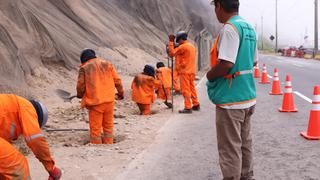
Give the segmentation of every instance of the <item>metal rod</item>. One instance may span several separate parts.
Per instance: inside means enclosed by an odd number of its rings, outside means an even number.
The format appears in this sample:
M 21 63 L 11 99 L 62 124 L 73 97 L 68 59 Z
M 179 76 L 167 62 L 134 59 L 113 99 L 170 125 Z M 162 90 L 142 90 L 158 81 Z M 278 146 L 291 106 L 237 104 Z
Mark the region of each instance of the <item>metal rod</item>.
M 89 131 L 89 129 L 48 129 L 44 131 L 49 132 L 70 132 L 79 131 L 77 132 L 82 131 Z
M 276 30 L 276 36 L 275 34 L 276 38 L 275 53 L 277 53 L 278 49 L 278 0 L 274 0 L 276 1 L 275 10 L 275 19 L 276 25 L 275 23 L 276 28 L 275 26 Z
M 314 39 L 315 38 L 314 42 L 315 40 L 314 44 L 315 42 L 314 47 L 315 51 L 319 50 L 318 49 L 318 0 L 315 0 L 315 32 L 314 37 L 315 35 Z

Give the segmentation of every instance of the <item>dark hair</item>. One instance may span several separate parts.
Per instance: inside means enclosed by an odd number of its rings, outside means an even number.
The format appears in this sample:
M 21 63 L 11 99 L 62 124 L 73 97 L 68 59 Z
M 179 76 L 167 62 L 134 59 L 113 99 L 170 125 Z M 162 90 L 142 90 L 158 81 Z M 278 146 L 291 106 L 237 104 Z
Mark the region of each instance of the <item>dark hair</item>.
M 239 7 L 240 5 L 239 0 L 215 0 L 214 3 L 216 7 L 218 3 L 219 3 L 224 10 L 229 13 L 239 12 L 237 11 L 239 11 Z
M 162 62 L 158 62 L 156 65 L 157 68 L 165 67 L 164 63 Z
M 155 70 L 152 66 L 148 65 L 145 65 L 143 72 L 144 74 L 152 77 L 155 77 Z
M 83 50 L 80 56 L 80 59 L 81 63 L 84 63 L 92 59 L 96 58 L 96 54 L 94 50 L 90 49 L 86 49 L 84 50 Z

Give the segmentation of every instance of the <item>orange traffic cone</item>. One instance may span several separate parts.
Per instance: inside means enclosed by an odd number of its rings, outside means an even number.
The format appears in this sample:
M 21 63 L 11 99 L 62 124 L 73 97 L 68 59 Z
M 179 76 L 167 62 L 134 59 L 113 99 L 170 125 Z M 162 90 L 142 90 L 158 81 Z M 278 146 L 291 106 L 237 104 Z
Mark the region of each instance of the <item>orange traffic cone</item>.
M 260 78 L 261 77 L 259 68 L 258 63 L 255 67 L 254 65 L 254 78 Z
M 297 112 L 298 110 L 299 109 L 295 108 L 294 101 L 293 93 L 292 89 L 291 76 L 289 75 L 286 76 L 286 81 L 285 92 L 283 98 L 283 103 L 281 108 L 279 108 L 279 111 L 282 112 Z
M 309 140 L 320 140 L 320 86 L 316 86 L 314 89 L 314 98 L 312 103 L 313 105 L 312 109 L 310 112 L 309 123 L 307 132 L 302 132 L 300 133 L 301 135 L 302 136 Z
M 263 70 L 261 80 L 259 83 L 262 84 L 269 84 L 270 82 L 268 78 L 267 72 L 267 68 L 265 64 L 263 66 Z
M 268 94 L 273 95 L 282 95 L 283 93 L 281 90 L 279 77 L 278 73 L 278 69 L 275 68 L 274 71 L 274 76 L 273 80 L 272 91 Z

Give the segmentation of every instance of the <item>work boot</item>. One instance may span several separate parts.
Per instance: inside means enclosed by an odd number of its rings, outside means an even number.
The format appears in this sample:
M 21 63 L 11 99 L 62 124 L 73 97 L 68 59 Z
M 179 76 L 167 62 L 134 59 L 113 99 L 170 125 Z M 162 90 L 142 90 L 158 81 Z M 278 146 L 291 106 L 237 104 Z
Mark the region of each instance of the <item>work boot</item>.
M 198 105 L 194 105 L 192 108 L 193 111 L 200 111 L 200 104 Z
M 173 94 L 174 96 L 181 95 L 181 91 L 179 90 L 175 90 Z
M 182 109 L 184 110 L 179 110 L 179 113 L 182 114 L 192 114 L 192 110 L 190 109 Z

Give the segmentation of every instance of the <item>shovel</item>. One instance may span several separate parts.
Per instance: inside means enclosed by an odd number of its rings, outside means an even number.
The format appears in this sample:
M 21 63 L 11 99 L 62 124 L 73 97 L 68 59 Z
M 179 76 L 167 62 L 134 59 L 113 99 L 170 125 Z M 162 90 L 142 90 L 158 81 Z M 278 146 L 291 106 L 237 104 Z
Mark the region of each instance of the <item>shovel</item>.
M 64 100 L 64 102 L 70 102 L 70 104 L 72 100 L 78 96 L 74 95 L 70 95 L 72 94 L 64 90 L 60 89 L 56 89 L 55 91 L 58 96 Z
M 162 83 L 162 88 L 164 92 L 166 99 L 164 103 L 169 109 L 172 109 L 173 108 L 173 104 L 168 102 L 168 99 L 167 94 L 165 90 L 164 86 Z

